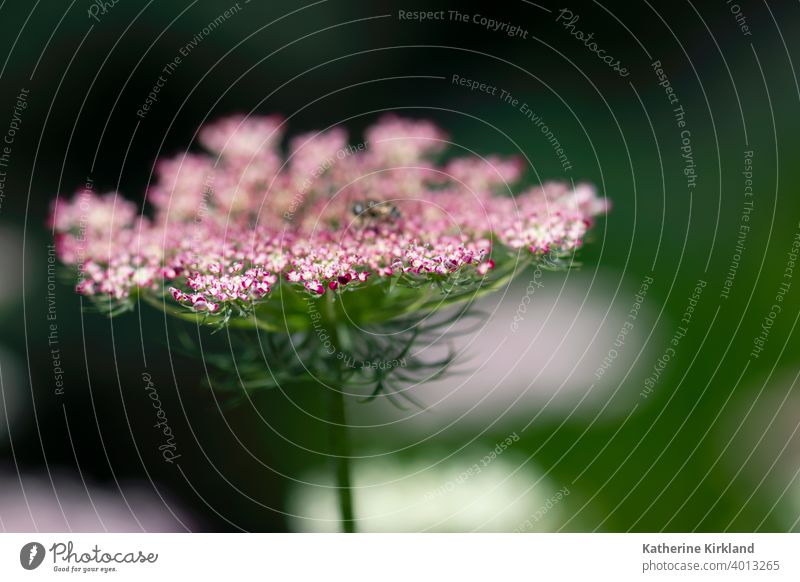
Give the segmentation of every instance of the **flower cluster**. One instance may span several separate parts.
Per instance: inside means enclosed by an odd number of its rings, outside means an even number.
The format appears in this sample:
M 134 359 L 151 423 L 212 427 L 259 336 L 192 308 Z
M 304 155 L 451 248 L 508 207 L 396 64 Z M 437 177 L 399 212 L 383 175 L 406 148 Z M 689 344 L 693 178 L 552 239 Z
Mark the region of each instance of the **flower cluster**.
M 186 278 L 186 283 L 192 292 L 186 293 L 174 287 L 170 287 L 171 294 L 176 301 L 189 306 L 198 311 L 216 312 L 220 308 L 220 303 L 237 301 L 249 303 L 265 296 L 278 278 L 261 268 L 250 268 L 243 272 L 243 265 L 242 261 L 236 261 L 225 273 L 219 264 L 210 265 L 208 274 L 195 273 Z
M 607 211 L 607 204 L 591 186 L 548 183 L 512 195 L 512 186 L 521 176 L 524 167 L 518 158 L 469 156 L 438 162 L 449 138 L 431 122 L 387 116 L 365 132 L 365 142 L 350 146 L 342 128 L 301 135 L 290 140 L 286 157 L 280 154 L 284 122 L 281 118 L 232 116 L 208 125 L 199 131 L 199 142 L 209 153 L 185 153 L 159 162 L 146 198 L 153 209 L 152 216 L 137 213 L 135 206 L 114 193 L 100 196 L 90 191 L 79 192 L 70 202 L 60 198 L 52 205 L 51 220 L 61 261 L 79 268 L 78 292 L 123 300 L 139 292 L 164 293 L 192 311 L 215 314 L 241 312 L 267 299 L 276 284 L 294 287 L 315 296 L 346 291 L 403 277 L 442 282 L 453 276 L 479 281 L 490 275 L 495 265 L 521 251 L 567 255 L 580 246 L 594 218 Z

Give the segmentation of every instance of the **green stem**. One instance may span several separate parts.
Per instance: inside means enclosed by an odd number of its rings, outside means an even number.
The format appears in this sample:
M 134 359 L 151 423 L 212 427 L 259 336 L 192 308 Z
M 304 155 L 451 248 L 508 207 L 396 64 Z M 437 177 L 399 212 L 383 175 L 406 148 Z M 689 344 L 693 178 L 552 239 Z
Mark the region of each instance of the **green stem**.
M 336 467 L 336 481 L 342 530 L 347 533 L 355 533 L 355 520 L 353 511 L 352 488 L 350 474 L 350 452 L 344 402 L 344 392 L 336 387 L 331 387 L 330 391 L 331 431 L 331 438 L 334 460 Z
M 335 362 L 335 385 L 328 387 L 330 394 L 330 429 L 332 452 L 335 464 L 336 482 L 342 530 L 346 533 L 354 533 L 357 529 L 353 510 L 352 487 L 350 472 L 350 461 L 351 457 L 345 406 L 345 394 L 341 360 Z M 329 326 L 333 344 L 338 351 L 349 347 L 349 338 L 343 325 L 338 322 L 333 294 L 327 303 Z

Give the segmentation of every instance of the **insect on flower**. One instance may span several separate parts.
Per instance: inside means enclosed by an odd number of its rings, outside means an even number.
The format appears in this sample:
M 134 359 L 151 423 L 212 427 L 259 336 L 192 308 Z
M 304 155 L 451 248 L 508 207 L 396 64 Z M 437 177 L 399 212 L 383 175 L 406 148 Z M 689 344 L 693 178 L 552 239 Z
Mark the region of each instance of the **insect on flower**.
M 393 224 L 403 216 L 400 210 L 393 204 L 389 202 L 382 202 L 372 199 L 368 199 L 363 201 L 357 201 L 352 204 L 351 209 L 354 219 L 355 224 L 360 228 L 375 228 L 382 224 Z

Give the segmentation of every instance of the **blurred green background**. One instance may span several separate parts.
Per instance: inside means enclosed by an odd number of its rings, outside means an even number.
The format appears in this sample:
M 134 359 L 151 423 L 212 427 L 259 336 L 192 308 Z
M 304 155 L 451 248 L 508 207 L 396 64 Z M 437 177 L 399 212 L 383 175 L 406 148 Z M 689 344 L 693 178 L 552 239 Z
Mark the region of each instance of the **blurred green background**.
M 542 3 L 284 2 L 240 2 L 233 15 L 203 33 L 233 2 L 121 2 L 1 5 L 0 133 L 10 128 L 20 90 L 30 91 L 9 153 L 0 212 L 0 358 L 4 412 L 0 428 L 0 468 L 10 484 L 0 503 L 0 517 L 22 499 L 12 491 L 26 481 L 39 483 L 44 506 L 71 482 L 76 505 L 103 497 L 121 512 L 119 529 L 138 529 L 125 492 L 133 486 L 158 519 L 145 529 L 308 531 L 335 529 L 326 445 L 319 394 L 312 390 L 263 392 L 252 406 L 220 407 L 221 397 L 206 387 L 204 366 L 174 349 L 180 333 L 196 334 L 148 308 L 111 320 L 83 312 L 80 299 L 63 283 L 55 291 L 65 390 L 56 395 L 48 333 L 46 209 L 55 194 L 72 195 L 90 175 L 99 191 L 116 190 L 141 202 L 155 159 L 187 149 L 203 122 L 230 112 L 277 112 L 289 117 L 289 134 L 342 123 L 357 142 L 361 131 L 387 110 L 436 120 L 459 145 L 482 153 L 525 154 L 529 184 L 552 179 L 593 182 L 614 204 L 578 257 L 583 266 L 567 274 L 545 273 L 516 334 L 509 327 L 534 273 L 483 306 L 494 313 L 459 358 L 464 371 L 441 385 L 413 387 L 425 410 L 351 402 L 358 509 L 363 529 L 471 531 L 783 531 L 800 529 L 800 460 L 797 324 L 800 282 L 785 276 L 800 221 L 797 162 L 800 96 L 796 71 L 800 9 L 791 3 L 741 4 L 739 21 L 729 2 L 575 2 L 566 8 L 579 18 L 569 30 L 557 4 Z M 142 371 L 151 373 L 180 445 L 181 468 L 162 462 Z M 503 88 L 543 118 L 572 164 L 565 170 L 547 136 L 516 106 L 451 83 L 453 74 Z M 686 330 L 647 398 L 641 393 L 679 327 L 698 279 L 706 282 Z M 183 50 L 187 53 L 144 119 L 136 115 L 164 66 Z M 571 33 L 592 31 L 597 44 L 624 64 L 630 74 L 619 76 Z M 398 10 L 460 10 L 470 21 L 405 21 Z M 639 315 L 622 346 L 614 344 L 643 281 L 653 277 Z M 790 284 L 758 358 L 750 354 L 783 281 Z M 523 27 L 526 38 L 510 37 L 471 21 L 476 14 Z M 688 184 L 681 131 L 690 141 L 695 187 Z M 658 60 L 679 102 L 671 104 L 652 64 Z M 745 153 L 752 150 L 752 197 L 745 197 Z M 722 293 L 738 251 L 741 257 L 728 296 Z M 491 350 L 503 340 L 517 357 L 512 361 Z M 595 374 L 612 349 L 618 350 L 605 374 Z M 511 435 L 519 437 L 493 458 L 490 452 Z M 674 107 L 684 107 L 686 127 L 678 127 Z M 204 337 L 204 341 L 224 349 L 225 337 Z M 746 223 L 742 219 L 746 200 L 754 202 Z M 750 227 L 737 252 L 741 224 Z M 463 476 L 476 463 L 482 471 Z

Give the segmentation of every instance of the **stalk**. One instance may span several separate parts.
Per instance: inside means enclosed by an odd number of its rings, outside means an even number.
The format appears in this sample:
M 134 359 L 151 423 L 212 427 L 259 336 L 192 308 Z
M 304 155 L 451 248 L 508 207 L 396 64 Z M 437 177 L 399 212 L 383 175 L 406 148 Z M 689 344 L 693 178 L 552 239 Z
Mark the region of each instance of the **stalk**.
M 334 363 L 334 385 L 329 387 L 329 404 L 331 451 L 335 464 L 336 484 L 339 506 L 341 526 L 342 531 L 346 533 L 355 533 L 356 525 L 353 508 L 351 473 L 350 468 L 350 447 L 346 415 L 344 383 L 342 371 L 343 361 L 337 359 Z M 346 328 L 337 321 L 332 293 L 331 299 L 327 301 L 329 326 L 333 344 L 337 350 L 350 346 Z
M 331 433 L 331 440 L 336 470 L 336 481 L 342 531 L 346 533 L 354 533 L 356 529 L 353 510 L 352 491 L 350 472 L 350 451 L 346 421 L 343 391 L 333 387 L 330 391 Z

